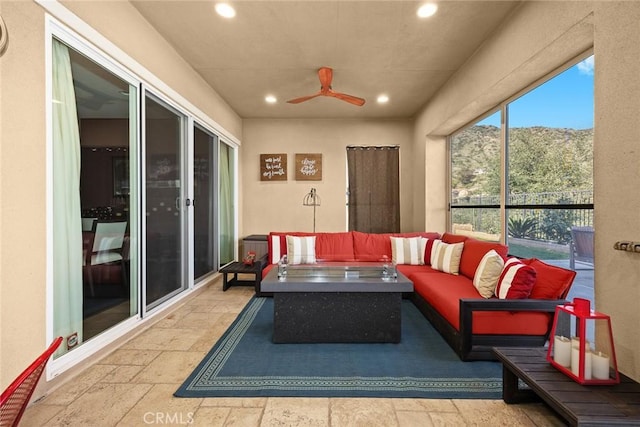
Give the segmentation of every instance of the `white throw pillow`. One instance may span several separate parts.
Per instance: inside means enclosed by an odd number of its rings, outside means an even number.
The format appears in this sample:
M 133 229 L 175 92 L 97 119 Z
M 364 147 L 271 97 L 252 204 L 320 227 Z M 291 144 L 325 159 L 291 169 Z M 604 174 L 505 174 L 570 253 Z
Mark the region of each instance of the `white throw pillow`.
M 425 264 L 424 259 L 426 246 L 428 239 L 421 237 L 404 238 L 398 237 L 390 237 L 391 241 L 392 255 L 392 259 L 394 263 L 398 264 L 421 265 Z
M 449 244 L 445 243 L 440 240 L 434 240 L 431 255 L 431 267 L 436 270 L 448 273 L 455 275 L 459 275 L 459 266 L 463 248 L 464 246 L 464 242 L 453 244 Z
M 484 255 L 477 268 L 474 276 L 473 283 L 476 288 L 482 297 L 486 298 L 490 298 L 493 296 L 504 265 L 504 261 L 500 255 L 496 251 L 492 249 Z
M 301 237 L 286 235 L 287 245 L 287 258 L 289 264 L 310 264 L 316 262 L 315 244 L 316 236 L 309 236 Z

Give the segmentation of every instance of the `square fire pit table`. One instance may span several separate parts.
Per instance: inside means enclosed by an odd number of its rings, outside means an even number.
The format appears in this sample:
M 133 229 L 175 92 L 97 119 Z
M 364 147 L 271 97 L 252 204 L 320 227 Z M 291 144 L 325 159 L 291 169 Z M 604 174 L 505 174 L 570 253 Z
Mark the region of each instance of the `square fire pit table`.
M 342 263 L 329 262 L 313 264 L 280 265 L 269 272 L 262 281 L 261 287 L 264 292 L 273 292 L 274 310 L 273 343 L 343 343 L 347 342 L 378 343 L 398 343 L 401 339 L 401 302 L 403 293 L 413 292 L 413 283 L 395 269 L 392 264 L 372 263 Z

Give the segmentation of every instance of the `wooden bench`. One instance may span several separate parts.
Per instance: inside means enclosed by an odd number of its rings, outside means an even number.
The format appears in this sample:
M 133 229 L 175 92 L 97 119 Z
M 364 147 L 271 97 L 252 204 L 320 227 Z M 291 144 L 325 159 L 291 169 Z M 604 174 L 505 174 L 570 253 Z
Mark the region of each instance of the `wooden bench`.
M 495 356 L 503 363 L 503 400 L 507 403 L 519 403 L 543 400 L 572 426 L 640 426 L 640 384 L 620 373 L 621 384 L 606 386 L 598 385 L 584 386 L 579 384 L 553 367 L 546 359 L 546 348 L 499 347 L 493 349 Z M 519 380 L 523 381 L 530 389 L 519 388 Z

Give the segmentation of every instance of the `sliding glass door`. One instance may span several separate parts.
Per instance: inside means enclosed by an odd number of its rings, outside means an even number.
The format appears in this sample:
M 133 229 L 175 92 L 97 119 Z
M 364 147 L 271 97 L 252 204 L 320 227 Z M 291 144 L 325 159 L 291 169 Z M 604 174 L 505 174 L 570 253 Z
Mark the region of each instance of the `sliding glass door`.
M 218 138 L 200 126 L 194 125 L 193 168 L 193 216 L 194 254 L 193 259 L 194 277 L 196 281 L 211 272 L 217 270 L 217 263 L 215 238 L 217 218 L 215 196 L 215 190 L 218 178 L 214 175 L 216 160 L 216 150 Z
M 137 315 L 139 311 L 137 270 L 138 266 L 137 240 L 138 236 L 137 173 L 138 121 L 137 117 L 138 85 L 133 79 L 83 46 L 76 49 L 57 39 L 52 39 L 52 178 L 53 196 L 52 213 L 53 235 L 53 334 L 65 339 L 55 358 L 81 345 L 86 341 Z
M 50 68 L 47 82 L 50 99 L 48 182 L 48 263 L 51 279 L 48 283 L 48 334 L 52 337 L 63 336 L 65 341 L 52 360 L 52 369 L 58 372 L 99 351 L 102 347 L 128 332 L 151 311 L 161 305 L 170 305 L 174 298 L 198 282 L 203 282 L 222 265 L 233 261 L 236 256 L 236 181 L 237 159 L 236 145 L 225 139 L 202 113 L 198 120 L 164 91 L 161 97 L 112 59 L 104 56 L 66 30 L 53 25 L 51 33 Z
M 184 158 L 186 134 L 186 117 L 170 106 L 147 92 L 144 101 L 145 124 L 144 128 L 145 148 L 144 160 L 145 198 L 145 303 L 148 311 L 186 288 L 184 265 L 186 202 L 185 193 Z

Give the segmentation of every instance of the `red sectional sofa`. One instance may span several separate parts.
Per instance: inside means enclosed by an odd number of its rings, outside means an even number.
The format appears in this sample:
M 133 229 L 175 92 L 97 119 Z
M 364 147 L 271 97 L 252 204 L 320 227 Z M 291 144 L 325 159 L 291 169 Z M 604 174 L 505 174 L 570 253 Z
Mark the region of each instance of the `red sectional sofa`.
M 483 298 L 473 284 L 474 275 L 485 254 L 494 249 L 503 259 L 507 259 L 507 247 L 499 243 L 481 241 L 473 238 L 445 233 L 426 232 L 385 234 L 365 233 L 354 231 L 331 233 L 274 232 L 268 235 L 268 258 L 263 273 L 263 278 L 287 251 L 286 236 L 316 236 L 315 249 L 317 261 L 379 261 L 385 258 L 392 259 L 391 237 L 423 237 L 427 239 L 425 265 L 410 265 L 400 264 L 396 267 L 414 283 L 414 292 L 407 296 L 441 334 L 462 360 L 494 360 L 491 348 L 495 346 L 543 346 L 548 339 L 556 306 L 564 301 L 575 277 L 575 271 L 552 266 L 535 259 L 521 261 L 536 271 L 535 283 L 528 299 L 513 299 Z M 436 239 L 447 244 L 464 243 L 459 264 L 459 274 L 455 275 L 436 270 L 430 264 L 431 246 Z

